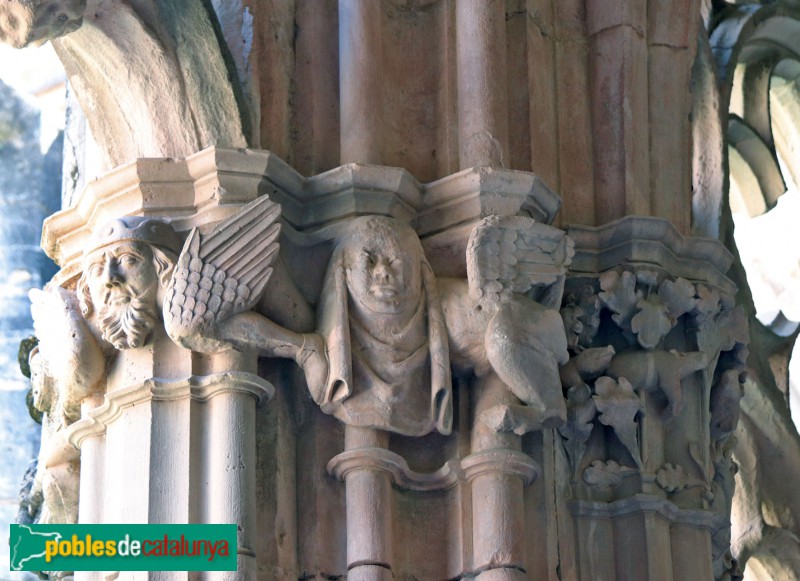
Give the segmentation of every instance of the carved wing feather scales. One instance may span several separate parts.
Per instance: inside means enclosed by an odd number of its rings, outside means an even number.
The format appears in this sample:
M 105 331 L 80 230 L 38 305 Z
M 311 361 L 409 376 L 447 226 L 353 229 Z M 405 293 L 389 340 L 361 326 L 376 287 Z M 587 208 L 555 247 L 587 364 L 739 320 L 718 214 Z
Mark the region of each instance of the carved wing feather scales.
M 516 216 L 510 217 L 491 216 L 481 221 L 471 234 L 467 248 L 467 268 L 470 291 L 474 298 L 503 302 L 509 300 L 512 293 L 526 294 L 534 288 L 553 285 L 563 277 L 574 253 L 572 241 L 560 230 L 537 222 L 530 218 Z
M 272 266 L 279 250 L 278 238 L 280 233 L 280 207 L 265 196 L 249 204 L 206 234 L 201 234 L 197 228 L 193 229 L 186 240 L 165 297 L 164 316 L 166 329 L 173 339 L 187 346 L 197 342 L 190 339 L 202 337 L 208 328 L 237 314 L 251 309 L 261 296 L 273 271 Z

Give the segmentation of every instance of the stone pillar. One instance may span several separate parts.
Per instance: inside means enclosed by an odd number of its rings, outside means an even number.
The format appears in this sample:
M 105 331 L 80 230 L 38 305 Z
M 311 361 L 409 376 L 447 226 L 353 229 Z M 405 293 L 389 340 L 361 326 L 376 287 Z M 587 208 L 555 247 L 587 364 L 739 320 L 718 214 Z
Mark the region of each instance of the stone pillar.
M 192 375 L 187 379 L 165 380 L 150 379 L 108 395 L 104 404 L 93 410 L 70 428 L 72 443 L 80 448 L 82 461 L 81 500 L 81 522 L 114 523 L 234 523 L 238 525 L 237 572 L 204 572 L 200 577 L 208 579 L 256 579 L 255 548 L 256 481 L 255 462 L 255 406 L 261 399 L 270 397 L 274 390 L 270 384 L 253 373 L 238 369 L 254 368 L 255 357 L 237 357 L 210 362 L 206 360 L 193 366 L 204 375 Z M 187 579 L 187 572 L 150 573 L 147 579 Z M 226 363 L 237 366 L 228 371 L 212 371 Z M 77 573 L 82 579 L 95 579 L 96 573 Z
M 243 354 L 236 352 L 225 352 L 213 357 L 212 368 L 222 368 L 230 370 L 204 376 L 199 382 L 196 397 L 201 402 L 198 421 L 202 425 L 200 442 L 199 499 L 198 523 L 237 523 L 238 556 L 236 572 L 203 572 L 200 577 L 208 579 L 257 580 L 255 524 L 256 506 L 256 462 L 255 407 L 264 395 L 274 392 L 271 385 L 257 376 L 257 357 L 253 354 Z M 207 367 L 204 362 L 195 368 Z
M 521 437 L 513 433 L 499 433 L 476 421 L 473 427 L 471 442 L 472 453 L 463 460 L 462 465 L 471 488 L 472 504 L 472 530 L 473 570 L 481 581 L 526 579 L 523 541 L 525 533 L 523 487 L 531 483 L 538 474 L 538 469 L 532 459 L 521 451 Z M 513 404 L 515 399 L 494 374 L 475 379 L 473 386 L 475 401 L 472 417 L 477 418 L 493 406 Z
M 347 558 L 348 578 L 357 581 L 389 581 L 393 579 L 392 568 L 393 535 L 392 530 L 392 506 L 391 475 L 386 471 L 375 467 L 370 460 L 369 450 L 379 448 L 388 449 L 389 434 L 383 431 L 347 425 L 345 429 L 345 452 L 366 452 L 363 465 L 354 465 L 345 473 L 347 525 Z
M 562 312 L 572 356 L 560 375 L 569 400 L 568 423 L 559 429 L 573 474 L 572 499 L 567 502 L 574 519 L 577 567 L 581 579 L 610 578 L 668 580 L 720 578 L 729 559 L 729 512 L 732 477 L 730 469 L 730 435 L 736 425 L 748 330 L 742 310 L 734 306 L 735 285 L 724 276 L 732 257 L 715 241 L 682 237 L 669 222 L 651 218 L 626 218 L 599 228 L 572 227 L 567 230 L 576 243 L 576 254 L 566 288 Z
M 383 108 L 382 59 L 382 3 L 367 0 L 339 0 L 339 46 L 340 59 L 339 70 L 341 125 L 341 163 L 382 163 L 381 145 Z
M 498 0 L 469 0 L 456 3 L 456 32 L 459 145 L 459 164 L 462 169 L 475 166 L 490 166 L 505 167 L 508 163 L 508 99 L 506 90 L 495 91 L 495 87 L 506 87 L 506 25 L 505 2 Z

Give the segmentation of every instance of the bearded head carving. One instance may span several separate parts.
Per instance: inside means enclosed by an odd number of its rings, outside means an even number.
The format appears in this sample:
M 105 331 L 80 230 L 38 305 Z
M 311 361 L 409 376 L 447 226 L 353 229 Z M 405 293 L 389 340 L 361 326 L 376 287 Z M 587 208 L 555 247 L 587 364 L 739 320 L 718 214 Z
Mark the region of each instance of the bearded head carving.
M 170 226 L 157 220 L 138 217 L 128 217 L 112 221 L 99 230 L 89 251 L 84 254 L 82 275 L 78 284 L 78 295 L 84 317 L 93 319 L 104 340 L 118 349 L 136 348 L 145 345 L 155 326 L 159 323 L 164 289 L 169 282 L 180 247 L 180 241 Z

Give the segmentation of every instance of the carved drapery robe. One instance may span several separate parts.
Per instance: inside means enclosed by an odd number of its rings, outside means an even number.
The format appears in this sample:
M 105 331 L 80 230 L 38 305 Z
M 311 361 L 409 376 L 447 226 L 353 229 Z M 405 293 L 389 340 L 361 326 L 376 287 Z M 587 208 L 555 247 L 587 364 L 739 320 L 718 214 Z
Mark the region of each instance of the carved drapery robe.
M 433 274 L 427 262 L 422 258 L 422 294 L 416 309 L 402 330 L 394 334 L 391 345 L 379 339 L 365 327 L 370 323 L 356 320 L 350 315 L 347 285 L 341 249 L 337 249 L 332 258 L 323 288 L 319 309 L 319 331 L 326 342 L 329 370 L 327 379 L 323 385 L 309 385 L 312 396 L 324 412 L 333 415 L 345 424 L 380 429 L 409 436 L 422 436 L 436 430 L 444 434 L 450 434 L 452 422 L 451 384 L 447 334 Z

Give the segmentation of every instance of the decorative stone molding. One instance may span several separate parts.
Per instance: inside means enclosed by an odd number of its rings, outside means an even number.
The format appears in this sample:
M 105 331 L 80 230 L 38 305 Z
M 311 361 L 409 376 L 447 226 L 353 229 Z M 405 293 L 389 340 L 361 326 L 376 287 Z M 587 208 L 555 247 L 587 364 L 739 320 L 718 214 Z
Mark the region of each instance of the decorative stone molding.
M 204 403 L 216 396 L 227 393 L 240 393 L 249 395 L 258 403 L 269 401 L 274 395 L 274 386 L 265 380 L 250 373 L 233 371 L 211 375 L 196 376 L 176 381 L 161 380 L 157 378 L 107 394 L 103 403 L 90 411 L 68 429 L 67 442 L 79 450 L 84 440 L 105 434 L 108 426 L 121 418 L 127 408 L 152 401 L 167 402 L 187 400 Z
M 421 473 L 410 469 L 405 459 L 401 456 L 384 448 L 373 447 L 356 449 L 340 453 L 329 461 L 327 468 L 328 472 L 343 482 L 351 470 L 363 469 L 380 470 L 391 474 L 393 484 L 405 490 L 423 492 L 448 489 L 456 485 L 463 477 L 461 463 L 457 460 L 449 460 L 440 469 L 430 473 Z
M 448 489 L 463 481 L 470 481 L 481 474 L 490 473 L 498 473 L 519 476 L 526 487 L 532 484 L 540 474 L 540 468 L 530 457 L 523 453 L 509 450 L 500 450 L 488 451 L 470 455 L 460 460 L 456 459 L 447 461 L 440 469 L 430 473 L 422 473 L 411 470 L 403 456 L 382 448 L 360 448 L 337 454 L 328 464 L 328 472 L 343 482 L 350 470 L 363 469 L 383 470 L 391 475 L 393 484 L 405 490 L 423 492 Z
M 115 169 L 87 186 L 74 207 L 55 214 L 45 222 L 42 245 L 49 256 L 63 267 L 57 279 L 64 282 L 78 273 L 78 260 L 92 232 L 101 224 L 117 216 L 138 215 L 168 220 L 178 233 L 227 218 L 243 205 L 266 193 L 281 206 L 286 235 L 293 244 L 308 246 L 330 240 L 340 228 L 342 221 L 355 216 L 378 214 L 418 222 L 417 230 L 438 273 L 440 269 L 450 276 L 465 274 L 464 253 L 450 248 L 454 244 L 465 251 L 471 224 L 490 214 L 509 215 L 524 214 L 546 223 L 553 221 L 560 204 L 558 197 L 535 174 L 494 168 L 476 168 L 466 170 L 423 186 L 403 169 L 352 163 L 306 179 L 269 151 L 208 148 L 183 160 L 161 159 L 141 159 Z M 450 264 L 453 256 L 458 256 L 455 268 Z
M 725 516 L 702 510 L 686 510 L 678 508 L 675 504 L 657 496 L 638 494 L 627 498 L 608 503 L 600 503 L 588 501 L 575 501 L 570 503 L 571 512 L 578 518 L 600 518 L 611 519 L 623 517 L 639 513 L 644 511 L 656 514 L 672 524 L 679 524 L 708 529 L 713 532 L 727 525 Z
M 592 276 L 624 264 L 635 265 L 640 264 L 667 271 L 672 275 L 715 287 L 729 295 L 734 296 L 737 288 L 725 275 L 733 261 L 733 257 L 723 245 L 715 240 L 682 236 L 669 221 L 656 218 L 636 216 L 623 218 L 599 227 L 568 225 L 566 231 L 575 244 L 576 253 L 570 269 L 572 278 L 583 275 Z
M 523 486 L 530 486 L 539 476 L 540 470 L 536 463 L 524 453 L 511 450 L 489 450 L 472 454 L 463 459 L 461 463 L 465 478 L 469 481 L 486 474 L 500 474 L 516 476 L 522 480 Z

